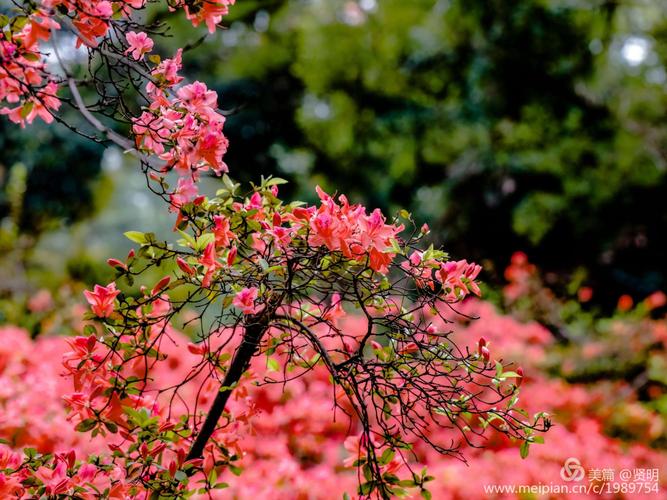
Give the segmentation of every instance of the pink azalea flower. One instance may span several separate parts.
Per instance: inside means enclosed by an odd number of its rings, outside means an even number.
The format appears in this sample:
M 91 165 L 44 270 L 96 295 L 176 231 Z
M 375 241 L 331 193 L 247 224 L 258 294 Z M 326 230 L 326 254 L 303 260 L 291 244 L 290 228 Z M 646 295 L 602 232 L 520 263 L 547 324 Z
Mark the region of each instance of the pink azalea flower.
M 215 91 L 209 90 L 205 84 L 199 81 L 193 83 L 182 87 L 177 91 L 177 95 L 186 109 L 192 113 L 208 114 L 210 112 L 210 108 L 217 108 L 217 94 Z
M 229 246 L 232 240 L 236 238 L 235 234 L 231 231 L 229 219 L 222 215 L 217 215 L 213 217 L 215 226 L 213 230 L 215 237 L 216 246 L 223 248 L 225 248 Z
M 233 305 L 241 310 L 245 314 L 256 314 L 262 308 L 255 305 L 255 301 L 258 296 L 258 289 L 255 287 L 249 288 L 247 287 L 237 293 L 233 301 Z
M 68 488 L 69 479 L 67 475 L 66 464 L 60 460 L 54 470 L 47 467 L 39 467 L 35 473 L 35 476 L 46 486 L 46 494 L 54 496 L 65 492 Z
M 96 284 L 92 292 L 88 290 L 84 291 L 85 298 L 91 306 L 91 308 L 94 314 L 99 317 L 107 317 L 111 315 L 113 311 L 115 298 L 120 292 L 116 287 L 115 283 L 113 282 L 105 287 Z
M 217 25 L 228 12 L 228 6 L 234 4 L 235 0 L 215 0 L 205 2 L 193 9 L 186 3 L 183 7 L 185 11 L 187 19 L 191 21 L 196 28 L 200 23 L 204 22 L 206 25 L 210 33 L 214 33 Z
M 173 205 L 178 208 L 192 201 L 198 194 L 198 188 L 191 177 L 189 176 L 179 178 L 176 189 L 172 195 L 171 193 L 170 199 Z
M 218 262 L 216 249 L 214 243 L 208 244 L 198 262 L 205 267 L 205 273 L 204 277 L 202 281 L 202 287 L 206 288 L 210 286 L 213 274 L 218 268 L 223 266 Z
M 136 60 L 142 59 L 144 55 L 153 49 L 154 43 L 146 33 L 142 32 L 137 33 L 132 31 L 126 35 L 126 39 L 130 47 L 124 52 L 126 54 L 131 52 L 132 57 Z

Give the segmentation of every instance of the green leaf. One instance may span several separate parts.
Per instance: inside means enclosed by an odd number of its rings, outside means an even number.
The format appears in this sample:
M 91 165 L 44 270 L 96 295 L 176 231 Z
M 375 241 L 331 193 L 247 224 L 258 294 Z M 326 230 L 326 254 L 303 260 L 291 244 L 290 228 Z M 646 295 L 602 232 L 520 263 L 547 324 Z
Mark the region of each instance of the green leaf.
M 416 485 L 413 479 L 403 479 L 405 480 L 400 480 L 398 483 L 399 486 L 411 488 L 416 486 Z
M 34 53 L 27 52 L 22 54 L 25 59 L 30 61 L 33 62 L 37 62 L 41 59 L 39 55 Z
M 263 270 L 264 274 L 268 274 L 274 272 L 282 271 L 284 270 L 284 266 L 282 265 L 273 265 L 275 266 L 267 267 L 267 268 Z
M 216 483 L 218 477 L 217 472 L 215 469 L 212 469 L 208 475 L 207 479 L 209 483 L 213 484 Z
M 184 239 L 186 244 L 187 244 L 191 247 L 195 247 L 196 243 L 195 239 L 192 236 L 185 232 L 179 229 L 176 230 L 182 235 Z
M 275 358 L 269 357 L 267 357 L 267 361 L 266 365 L 268 370 L 271 371 L 278 371 L 280 370 L 280 366 L 278 362 Z
M 76 431 L 81 432 L 85 432 L 89 431 L 95 427 L 97 423 L 98 422 L 94 419 L 90 418 L 84 420 L 78 424 L 75 428 Z
M 381 465 L 385 465 L 389 463 L 394 458 L 395 454 L 394 450 L 390 449 L 385 449 L 380 458 L 379 463 Z
M 496 373 L 495 377 L 500 379 L 503 372 L 503 367 L 501 363 L 497 361 L 496 361 L 495 365 Z
M 223 182 L 230 192 L 233 194 L 236 189 L 236 188 L 240 185 L 235 183 L 231 180 L 227 174 L 224 174 L 222 178 Z
M 359 493 L 362 495 L 368 495 L 371 493 L 374 488 L 374 482 L 370 481 L 364 483 L 359 486 Z
M 270 187 L 276 185 L 280 185 L 289 183 L 288 182 L 288 181 L 284 179 L 276 177 L 275 177 L 268 179 L 265 183 L 265 187 Z
M 206 233 L 197 238 L 195 246 L 195 250 L 200 251 L 204 250 L 207 246 L 215 241 L 215 235 L 212 233 Z
M 524 459 L 528 457 L 529 453 L 529 449 L 530 443 L 527 441 L 523 441 L 520 447 L 520 455 L 522 459 Z
M 34 106 L 34 102 L 26 102 L 22 107 L 20 113 L 20 117 L 24 119 L 29 115 L 32 110 Z
M 128 231 L 124 233 L 125 237 L 134 242 L 143 245 L 148 243 L 148 239 L 146 237 L 145 233 L 140 232 L 136 231 Z
M 118 432 L 118 426 L 113 422 L 109 421 L 106 421 L 105 420 L 104 425 L 110 432 L 114 434 Z

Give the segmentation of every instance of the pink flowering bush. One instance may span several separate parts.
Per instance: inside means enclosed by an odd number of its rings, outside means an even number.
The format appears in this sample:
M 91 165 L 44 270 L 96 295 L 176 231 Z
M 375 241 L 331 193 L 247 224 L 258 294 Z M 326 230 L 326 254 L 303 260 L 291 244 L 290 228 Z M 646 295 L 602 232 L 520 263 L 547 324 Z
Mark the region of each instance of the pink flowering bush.
M 125 234 L 137 246 L 124 258 L 109 258 L 116 279 L 83 292 L 90 309 L 76 337 L 30 341 L 16 329 L 6 330 L 19 339 L 19 348 L 4 353 L 0 367 L 10 389 L 3 400 L 2 428 L 7 442 L 0 452 L 0 492 L 9 497 L 170 498 L 246 496 L 307 497 L 323 487 L 326 495 L 354 492 L 363 497 L 472 495 L 469 482 L 442 487 L 437 478 L 460 473 L 460 464 L 442 462 L 445 455 L 473 461 L 479 468 L 489 468 L 488 450 L 497 451 L 509 465 L 508 449 L 519 444 L 523 458 L 533 448 L 549 470 L 563 457 L 539 443 L 550 426 L 549 407 L 560 417 L 562 441 L 573 447 L 591 433 L 595 451 L 606 447 L 613 463 L 654 464 L 660 459 L 640 447 L 624 459 L 618 443 L 602 435 L 601 423 L 613 422 L 607 405 L 593 406 L 599 391 L 539 375 L 556 346 L 546 330 L 497 315 L 487 304 L 470 299 L 481 294 L 477 278 L 482 268 L 424 243 L 429 226 L 418 228 L 407 212 L 393 218 L 318 188 L 316 205 L 280 200 L 281 179 L 264 178 L 244 189 L 227 176 L 225 122 L 216 93 L 200 81 L 188 82 L 182 73 L 184 49 L 163 59 L 154 51 L 165 24 L 141 24 L 145 1 L 47 0 L 20 4 L 16 15 L 0 26 L 0 112 L 23 127 L 38 117 L 50 124 L 64 102 L 78 110 L 89 131 L 76 124 L 67 125 L 96 140 L 112 142 L 138 157 L 150 190 L 163 198 L 175 216 L 176 243 L 159 240 L 151 233 L 132 231 Z M 204 24 L 212 34 L 233 1 L 194 2 L 175 0 L 166 3 L 167 11 L 182 10 L 194 27 Z M 527 261 L 514 263 L 506 295 L 510 301 L 529 295 L 532 271 Z M 88 66 L 72 68 L 60 57 L 60 36 L 68 34 L 88 50 Z M 206 174 L 222 180 L 215 195 L 200 192 L 200 179 Z M 515 480 L 535 481 L 538 469 L 525 468 Z M 91 89 L 101 97 L 94 105 L 80 88 Z M 126 125 L 127 137 L 109 126 L 109 122 Z M 645 418 L 639 403 L 627 418 Z M 591 421 L 574 420 L 571 415 L 585 410 Z M 656 436 L 661 430 L 657 424 L 648 430 Z M 477 314 L 485 320 L 467 324 Z M 31 421 L 41 417 L 45 429 Z M 41 404 L 42 414 L 29 408 Z
M 549 410 L 556 422 L 544 445 L 531 446 L 529 460 L 521 460 L 513 444 L 497 435 L 486 441 L 484 448 L 468 450 L 466 462 L 447 460 L 427 446 L 415 445 L 419 464 L 427 466 L 434 479 L 429 486 L 434 498 L 459 499 L 484 496 L 483 485 L 563 483 L 559 473 L 567 457 L 577 457 L 586 468 L 655 469 L 664 472 L 667 461 L 664 454 L 637 443 L 626 444 L 603 433 L 609 419 L 608 408 L 615 405 L 613 392 L 595 385 L 571 384 L 540 371 L 555 341 L 548 331 L 534 322 L 523 324 L 509 316 L 499 315 L 489 303 L 467 302 L 462 312 L 481 316 L 485 320 L 469 322 L 460 316 L 456 336 L 485 339 L 493 357 L 515 357 L 529 373 L 522 385 L 522 400 L 527 411 Z M 357 458 L 359 438 L 344 419 L 335 418 L 331 411 L 331 387 L 327 370 L 321 365 L 286 386 L 262 383 L 277 375 L 265 358 L 255 358 L 249 373 L 229 404 L 235 418 L 219 431 L 219 438 L 240 454 L 233 469 L 223 468 L 217 477 L 228 487 L 210 492 L 213 498 L 268 496 L 275 498 L 338 498 L 356 488 L 357 477 L 350 467 Z M 61 355 L 68 352 L 64 363 L 73 355 L 67 338 L 41 338 L 33 343 L 21 329 L 5 327 L 0 332 L 4 348 L 0 352 L 0 377 L 3 389 L 0 407 L 0 437 L 7 445 L 0 451 L 3 470 L 15 470 L 25 457 L 12 450 L 34 448 L 32 454 L 55 453 L 60 456 L 56 470 L 45 469 L 31 477 L 55 490 L 68 491 L 89 481 L 114 491 L 112 498 L 135 497 L 122 473 L 110 469 L 101 472 L 97 466 L 69 465 L 87 456 L 106 455 L 118 443 L 100 436 L 91 441 L 87 436 L 72 429 L 62 396 L 72 393 L 69 381 L 62 377 Z M 168 384 L 178 380 L 205 350 L 201 344 L 194 344 L 177 332 L 171 332 L 172 340 L 163 346 L 169 357 L 155 368 L 154 377 Z M 25 492 L 24 481 L 5 471 L 0 481 L 2 495 Z M 345 328 L 363 335 L 364 323 L 361 317 L 346 317 Z M 443 429 L 431 428 L 433 439 L 440 433 L 457 437 Z M 204 403 L 216 393 L 215 388 L 200 396 Z M 617 498 L 643 498 L 639 495 L 618 494 Z M 659 487 L 666 487 L 661 476 Z M 553 498 L 577 498 L 558 495 Z
M 128 49 L 118 54 L 131 53 L 134 60 L 138 60 L 153 48 L 153 43 L 146 33 L 130 31 L 133 26 L 139 26 L 133 20 L 135 12 L 145 9 L 148 2 L 144 0 L 135 0 L 111 2 L 106 0 L 43 0 L 23 3 L 21 14 L 6 21 L 0 31 L 0 101 L 16 107 L 2 107 L 0 111 L 15 122 L 24 125 L 39 117 L 48 123 L 53 121 L 52 113 L 58 110 L 61 102 L 57 95 L 63 81 L 47 69 L 43 56 L 48 45 L 57 41 L 53 37 L 64 28 L 75 35 L 77 47 L 82 45 L 101 52 L 114 49 L 109 46 L 110 34 L 117 29 L 127 34 Z M 170 10 L 182 9 L 195 27 L 204 22 L 212 34 L 234 0 L 218 0 L 194 3 L 178 0 L 167 4 Z
M 145 1 L 64 0 L 22 3 L 1 28 L 0 90 L 1 112 L 23 127 L 38 116 L 51 123 L 62 102 L 56 94 L 66 88 L 69 102 L 98 134 L 94 139 L 113 142 L 138 157 L 150 189 L 164 199 L 176 214 L 175 228 L 182 237 L 175 245 L 135 230 L 125 235 L 138 246 L 124 259 L 109 258 L 116 280 L 83 292 L 90 308 L 83 334 L 67 340 L 69 348 L 62 356 L 64 375 L 72 387 L 62 394 L 70 426 L 105 442 L 99 451 L 34 449 L 3 450 L 1 487 L 7 496 L 70 496 L 88 498 L 185 498 L 229 487 L 219 476 L 239 471 L 246 451 L 243 437 L 251 434 L 259 409 L 249 383 L 280 387 L 315 377 L 327 383 L 331 411 L 355 434 L 345 442 L 350 455 L 343 465 L 358 468 L 357 491 L 362 497 L 404 495 L 413 488 L 428 498 L 431 478 L 418 462 L 418 446 L 428 446 L 438 453 L 462 457 L 462 449 L 491 433 L 501 433 L 526 449 L 551 424 L 545 413 L 525 414 L 515 407 L 524 372 L 494 359 L 487 345 L 477 340 L 478 350 L 454 342 L 451 327 L 456 303 L 481 292 L 476 281 L 481 267 L 463 260 L 452 262 L 444 251 L 422 245 L 428 227 L 417 230 L 409 214 L 393 218 L 317 188 L 318 204 L 284 203 L 277 195 L 281 179 L 265 178 L 244 191 L 227 176 L 225 117 L 218 109 L 218 95 L 201 82 L 186 83 L 182 71 L 183 48 L 166 60 L 155 54 L 153 37 L 165 32 L 161 23 L 144 26 L 136 11 L 146 8 Z M 207 2 L 167 2 L 168 10 L 182 9 L 195 27 L 203 22 L 212 33 L 232 1 L 218 0 Z M 61 33 L 68 33 L 88 49 L 88 67 L 71 68 L 59 54 Z M 199 193 L 199 182 L 203 174 L 221 177 L 221 187 L 213 197 Z M 88 105 L 79 87 L 88 86 L 101 96 L 97 104 Z M 110 119 L 129 124 L 129 138 L 104 124 Z M 46 44 L 53 50 L 58 70 L 46 63 Z M 179 332 L 182 327 L 197 331 L 190 343 Z M 161 278 L 148 284 L 147 274 L 165 268 Z M 330 465 L 333 452 L 317 460 Z M 352 329 L 347 315 L 356 314 Z
M 605 429 L 609 434 L 663 448 L 666 411 L 667 366 L 664 362 L 667 343 L 667 330 L 665 326 L 666 300 L 663 291 L 655 291 L 640 303 L 633 304 L 629 296 L 620 296 L 617 310 L 610 316 L 602 315 L 586 305 L 595 291 L 587 287 L 578 287 L 570 300 L 558 300 L 544 284 L 536 267 L 529 262 L 525 254 L 516 253 L 506 273 L 509 282 L 505 290 L 504 297 L 507 310 L 520 319 L 534 318 L 544 324 L 555 341 L 553 348 L 541 354 L 541 366 L 571 382 L 594 384 L 598 391 L 604 391 L 603 399 L 608 402 L 602 414 Z

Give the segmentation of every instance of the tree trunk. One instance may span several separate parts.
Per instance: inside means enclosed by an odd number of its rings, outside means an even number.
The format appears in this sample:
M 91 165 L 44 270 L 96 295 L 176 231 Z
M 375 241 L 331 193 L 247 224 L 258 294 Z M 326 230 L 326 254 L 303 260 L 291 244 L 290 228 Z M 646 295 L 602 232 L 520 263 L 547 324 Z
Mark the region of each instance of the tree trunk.
M 234 387 L 248 367 L 252 358 L 258 350 L 261 340 L 268 327 L 267 315 L 263 314 L 259 317 L 249 318 L 249 323 L 246 327 L 242 341 L 236 351 L 219 391 L 210 408 L 207 416 L 185 460 L 201 458 L 206 444 L 215 430 Z

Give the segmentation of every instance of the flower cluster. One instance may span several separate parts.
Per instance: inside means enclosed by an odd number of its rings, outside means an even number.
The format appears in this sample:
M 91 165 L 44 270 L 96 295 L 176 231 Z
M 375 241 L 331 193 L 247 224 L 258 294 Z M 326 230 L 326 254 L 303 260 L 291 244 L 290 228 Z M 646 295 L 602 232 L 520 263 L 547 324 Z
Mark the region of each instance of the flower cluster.
M 218 25 L 224 16 L 228 14 L 229 6 L 234 4 L 236 0 L 217 0 L 213 1 L 207 0 L 197 0 L 193 1 L 179 0 L 175 3 L 184 9 L 187 18 L 196 27 L 203 23 L 206 25 L 210 33 L 214 33 Z
M 24 126 L 33 122 L 37 116 L 49 124 L 53 121 L 52 112 L 58 110 L 61 104 L 57 94 L 57 85 L 47 73 L 40 51 L 40 41 L 49 40 L 52 29 L 59 29 L 60 25 L 49 16 L 45 10 L 37 10 L 28 16 L 23 27 L 14 32 L 9 28 L 0 29 L 0 100 L 16 107 L 0 107 L 0 114 L 6 115 L 13 122 Z
M 289 258 L 298 259 L 302 252 L 317 252 L 322 248 L 353 266 L 366 267 L 382 276 L 387 276 L 398 255 L 406 257 L 409 247 L 405 247 L 400 235 L 404 228 L 404 224 L 389 223 L 379 209 L 369 211 L 363 205 L 351 204 L 343 194 L 337 200 L 317 186 L 317 192 L 321 200 L 319 205 L 306 206 L 283 205 L 278 198 L 277 179 L 272 179 L 265 189 L 258 189 L 246 198 L 236 197 L 227 199 L 226 208 L 212 215 L 207 213 L 206 206 L 221 206 L 221 200 L 198 198 L 194 190 L 188 198 L 180 198 L 181 194 L 172 197 L 183 210 L 193 210 L 206 215 L 201 224 L 199 241 L 207 241 L 194 255 L 180 255 L 177 262 L 180 269 L 188 279 L 197 278 L 203 287 L 209 288 L 218 275 L 225 276 L 242 273 L 245 266 L 263 261 L 270 267 L 284 266 Z M 471 294 L 480 295 L 480 289 L 475 281 L 482 267 L 465 261 L 448 261 L 444 252 L 431 249 L 425 252 L 414 250 L 399 268 L 421 287 L 428 286 L 431 292 L 443 296 L 450 302 L 456 302 Z M 249 287 L 237 296 L 235 305 L 246 304 L 241 307 L 247 313 L 256 312 L 257 308 L 248 305 L 258 297 L 256 287 Z M 236 271 L 234 265 L 241 249 L 244 257 Z M 194 248 L 193 242 L 183 241 L 184 246 Z M 251 242 L 249 247 L 242 245 L 246 241 Z M 302 259 L 309 260 L 310 256 L 302 255 Z M 184 185 L 182 177 L 179 186 Z
M 47 68 L 45 57 L 45 43 L 54 42 L 52 35 L 64 27 L 71 31 L 76 38 L 76 47 L 85 46 L 92 50 L 98 48 L 104 40 L 109 48 L 114 47 L 114 37 L 110 35 L 114 27 L 124 30 L 122 22 L 131 21 L 132 13 L 146 7 L 146 0 L 41 0 L 37 2 L 24 2 L 22 15 L 6 21 L 0 28 L 0 100 L 15 107 L 0 107 L 0 113 L 8 116 L 10 120 L 23 126 L 31 123 L 38 117 L 50 124 L 53 120 L 53 112 L 59 109 L 61 102 L 57 95 L 59 77 Z M 181 7 L 195 28 L 203 22 L 208 28 L 212 34 L 235 0 L 221 0 L 187 1 L 180 0 L 168 3 L 170 11 Z M 153 49 L 153 42 L 145 33 L 129 31 L 126 36 L 127 50 L 118 50 L 119 54 L 131 54 L 133 59 L 138 60 Z M 202 139 L 211 134 L 218 135 L 222 124 L 216 120 L 209 124 L 207 119 L 207 130 L 202 132 Z
M 312 207 L 295 211 L 295 216 L 299 222 L 303 221 L 307 224 L 309 232 L 308 243 L 313 246 L 324 246 L 332 251 L 339 251 L 348 258 L 358 260 L 367 258 L 372 270 L 386 274 L 395 254 L 393 243 L 404 227 L 395 225 L 386 224 L 386 220 L 380 210 L 376 209 L 369 214 L 362 205 L 350 205 L 347 199 L 344 195 L 339 196 L 340 205 L 333 198 L 318 187 L 317 190 L 321 203 L 318 208 Z
M 436 289 L 437 284 L 445 290 L 448 301 L 455 302 L 472 293 L 480 297 L 481 292 L 476 280 L 482 268 L 477 264 L 469 263 L 465 260 L 446 262 L 433 258 L 433 252 L 428 255 L 421 251 L 415 249 L 401 265 L 403 269 L 412 274 L 418 286 L 422 288 Z
M 174 170 L 179 174 L 178 184 L 170 196 L 172 205 L 178 209 L 183 205 L 194 200 L 198 194 L 196 183 L 202 173 L 210 169 L 217 175 L 227 172 L 228 168 L 222 159 L 228 147 L 228 142 L 223 133 L 225 118 L 217 110 L 217 92 L 208 89 L 204 83 L 196 82 L 174 89 L 183 80 L 179 73 L 182 62 L 182 53 L 180 49 L 173 58 L 162 61 L 151 73 L 153 80 L 147 84 L 147 92 L 151 103 L 133 122 L 133 130 L 136 142 L 141 151 L 156 156 L 165 162 L 161 173 Z M 146 46 L 133 49 L 138 56 Z

